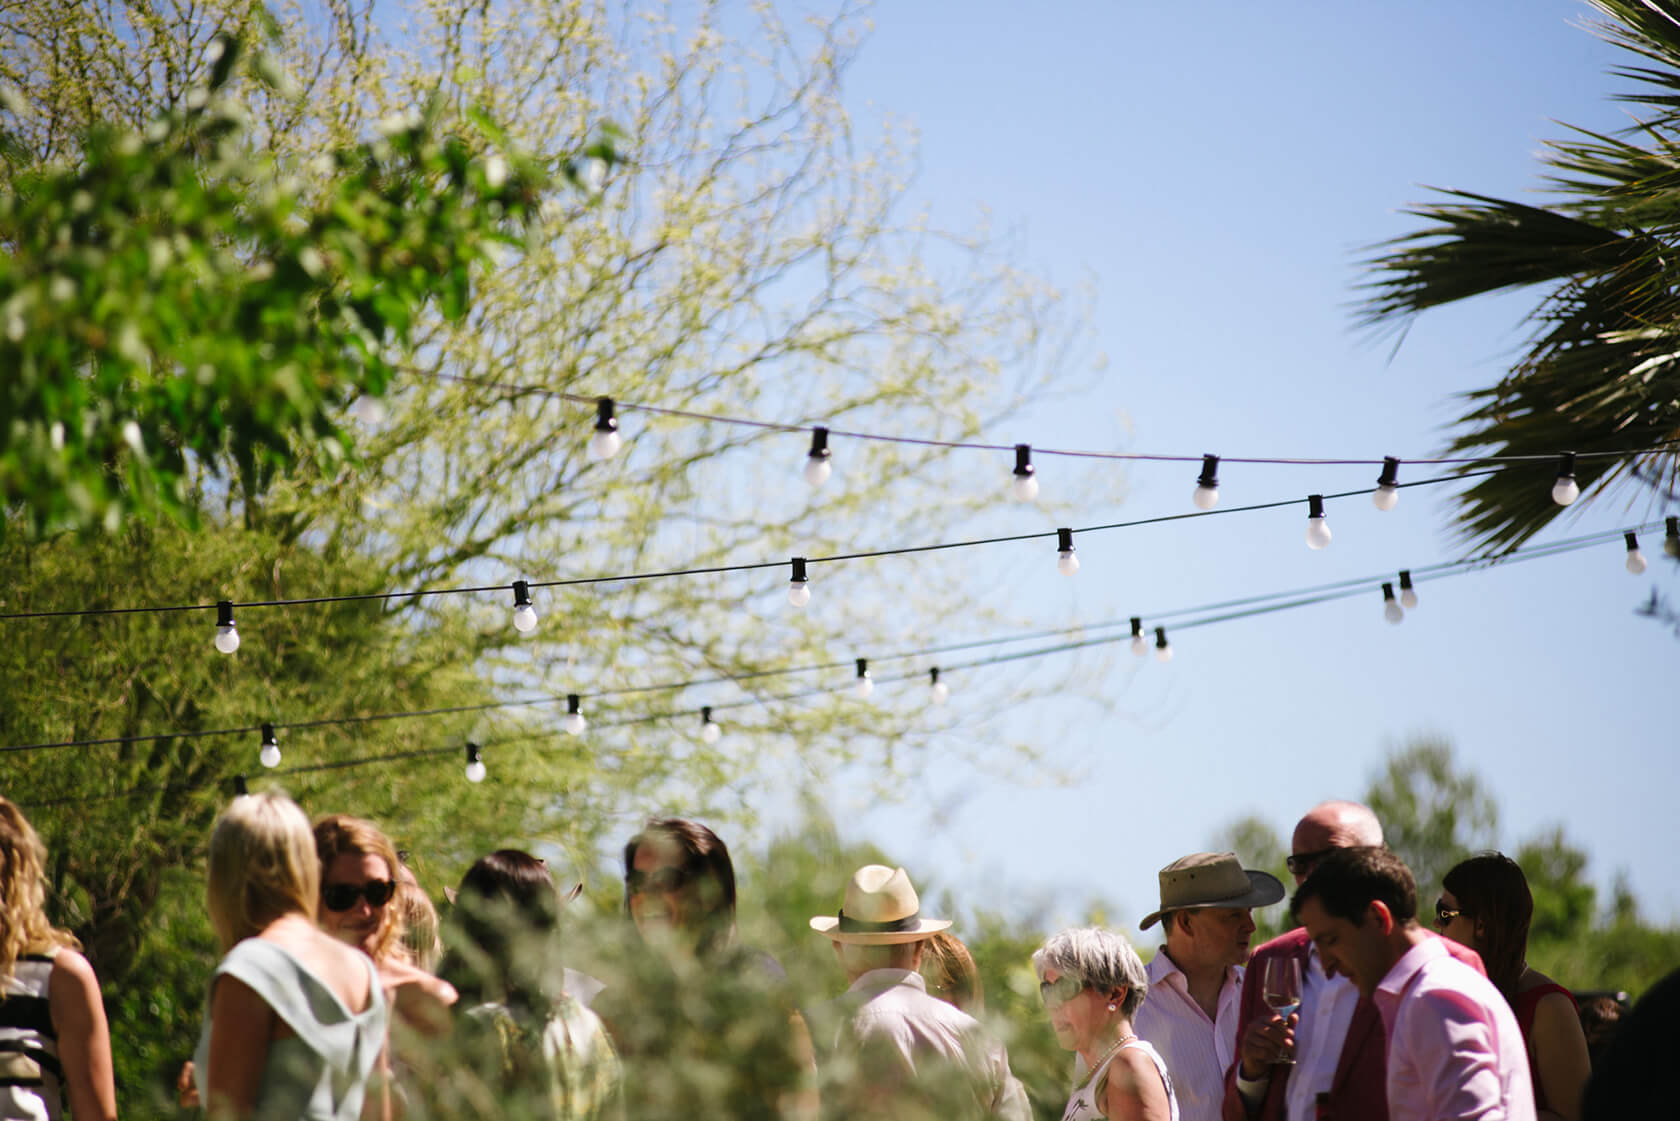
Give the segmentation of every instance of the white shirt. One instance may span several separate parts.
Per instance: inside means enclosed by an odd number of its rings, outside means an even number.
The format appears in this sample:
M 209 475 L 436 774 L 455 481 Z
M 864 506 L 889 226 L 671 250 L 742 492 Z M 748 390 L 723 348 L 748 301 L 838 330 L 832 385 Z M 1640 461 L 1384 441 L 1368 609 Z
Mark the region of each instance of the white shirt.
M 1316 1094 L 1330 1090 L 1358 998 L 1357 988 L 1346 976 L 1326 977 L 1316 946 L 1309 943 L 1296 1038 L 1296 1063 L 1288 1078 L 1285 1105 L 1287 1121 L 1314 1121 Z
M 965 1071 L 986 1115 L 1006 1121 L 1031 1121 L 1031 1110 L 1022 1084 L 1011 1074 L 1005 1048 L 991 1037 L 977 1020 L 950 1004 L 927 994 L 925 980 L 916 970 L 880 969 L 862 973 L 843 996 L 812 1010 L 811 1023 L 820 1047 L 826 1046 L 828 1056 L 857 1056 L 861 1043 L 891 1044 L 911 1077 L 919 1077 L 946 1063 Z M 844 1059 L 833 1064 L 843 1070 Z
M 1536 1114 L 1525 1041 L 1505 999 L 1486 977 L 1449 954 L 1439 938 L 1430 937 L 1411 947 L 1386 974 L 1372 996 L 1387 1030 L 1387 1097 L 1391 1121 L 1534 1121 Z
M 1186 976 L 1171 960 L 1163 946 L 1148 965 L 1149 990 L 1133 1021 L 1134 1032 L 1152 1044 L 1165 1060 L 1173 1082 L 1182 1121 L 1220 1121 L 1225 1074 L 1236 1057 L 1236 1037 L 1243 973 L 1242 966 L 1229 966 L 1218 997 L 1217 1019 L 1211 1020 L 1188 992 Z

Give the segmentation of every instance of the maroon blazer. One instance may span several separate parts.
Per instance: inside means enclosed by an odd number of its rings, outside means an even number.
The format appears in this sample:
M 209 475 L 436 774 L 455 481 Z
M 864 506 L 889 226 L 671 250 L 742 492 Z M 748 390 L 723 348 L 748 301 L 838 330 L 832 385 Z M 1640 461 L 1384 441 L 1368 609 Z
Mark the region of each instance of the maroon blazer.
M 1379 1012 L 1371 999 L 1360 996 L 1354 1010 L 1329 1091 L 1331 1116 L 1339 1121 L 1388 1121 L 1386 1094 L 1386 1037 Z M 1251 1117 L 1236 1085 L 1242 1039 L 1253 1020 L 1273 1014 L 1263 1000 L 1264 962 L 1270 958 L 1292 956 L 1300 960 L 1303 980 L 1306 976 L 1309 941 L 1304 928 L 1296 928 L 1262 945 L 1252 954 L 1245 975 L 1237 1025 L 1238 1057 L 1226 1074 L 1226 1087 L 1222 1105 L 1222 1121 L 1284 1121 L 1286 1094 L 1291 1065 L 1273 1065 L 1265 1098 Z M 1486 975 L 1479 954 L 1448 938 L 1444 941 L 1450 953 Z

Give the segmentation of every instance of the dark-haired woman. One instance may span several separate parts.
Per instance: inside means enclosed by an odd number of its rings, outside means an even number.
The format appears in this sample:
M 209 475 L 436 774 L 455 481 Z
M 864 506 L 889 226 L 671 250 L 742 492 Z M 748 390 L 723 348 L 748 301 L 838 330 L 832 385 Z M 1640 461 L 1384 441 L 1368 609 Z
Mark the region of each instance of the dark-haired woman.
M 622 1116 L 619 1060 L 599 1018 L 561 987 L 563 972 L 556 953 L 560 897 L 544 861 L 520 850 L 500 850 L 477 861 L 466 874 L 454 899 L 448 964 L 466 1011 L 457 1020 L 454 1051 L 476 1077 L 446 1079 L 440 1088 L 459 1099 L 449 1103 L 460 1116 L 500 1115 L 570 1121 L 591 1121 Z
M 625 1058 L 627 1092 L 634 1101 L 633 1116 L 726 1115 L 739 1118 L 804 1118 L 816 1115 L 815 1068 L 809 1032 L 788 989 L 786 973 L 770 954 L 740 945 L 736 927 L 736 879 L 727 846 L 709 827 L 686 818 L 651 819 L 624 847 L 625 909 L 640 943 L 629 948 L 615 978 L 593 1004 L 611 1028 Z
M 1500 853 L 1484 853 L 1460 862 L 1443 877 L 1443 890 L 1437 905 L 1437 927 L 1441 933 L 1479 952 L 1489 977 L 1510 1004 L 1526 1040 L 1538 1115 L 1541 1121 L 1577 1121 L 1591 1065 L 1573 994 L 1526 964 L 1526 947 L 1533 906 L 1532 895 L 1520 866 Z

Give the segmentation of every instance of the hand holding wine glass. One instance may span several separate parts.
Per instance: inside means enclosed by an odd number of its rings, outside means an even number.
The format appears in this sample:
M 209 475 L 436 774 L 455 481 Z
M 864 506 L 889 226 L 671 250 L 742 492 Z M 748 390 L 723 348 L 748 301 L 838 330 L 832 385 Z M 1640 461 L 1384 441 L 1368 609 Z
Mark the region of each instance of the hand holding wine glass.
M 1300 961 L 1292 956 L 1279 956 L 1268 959 L 1264 964 L 1263 986 L 1262 991 L 1264 1001 L 1287 1023 L 1289 1016 L 1298 1010 L 1301 1000 L 1301 980 Z M 1284 1051 L 1273 1061 L 1284 1064 L 1293 1064 L 1295 1060 L 1292 1051 Z

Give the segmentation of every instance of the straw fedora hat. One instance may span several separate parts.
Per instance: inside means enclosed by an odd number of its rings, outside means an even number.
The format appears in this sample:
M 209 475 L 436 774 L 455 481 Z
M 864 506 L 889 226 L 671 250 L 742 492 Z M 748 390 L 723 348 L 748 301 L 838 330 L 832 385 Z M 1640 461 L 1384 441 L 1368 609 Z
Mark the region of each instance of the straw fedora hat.
M 1159 872 L 1160 908 L 1141 920 L 1140 929 L 1147 930 L 1167 912 L 1185 909 L 1221 907 L 1248 908 L 1271 905 L 1283 899 L 1286 890 L 1278 879 L 1267 872 L 1243 869 L 1234 853 L 1197 853 L 1182 857 Z
M 918 896 L 905 871 L 878 865 L 865 865 L 853 875 L 846 888 L 843 907 L 837 916 L 816 916 L 809 920 L 809 927 L 836 942 L 864 945 L 879 945 L 905 943 L 927 938 L 951 925 L 949 920 L 928 919 L 920 916 Z

